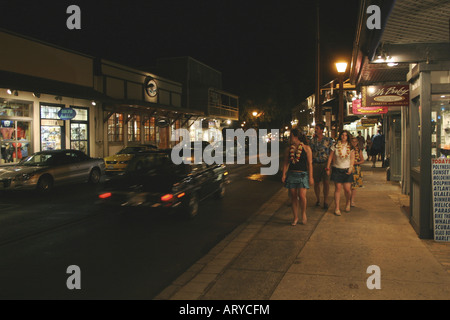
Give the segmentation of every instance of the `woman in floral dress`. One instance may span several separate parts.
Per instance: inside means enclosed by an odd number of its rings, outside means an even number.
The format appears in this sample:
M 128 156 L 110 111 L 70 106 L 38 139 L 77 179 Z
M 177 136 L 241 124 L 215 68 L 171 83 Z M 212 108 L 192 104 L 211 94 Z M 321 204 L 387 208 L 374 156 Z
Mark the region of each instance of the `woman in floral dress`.
M 363 175 L 361 171 L 361 164 L 365 162 L 362 150 L 359 147 L 357 138 L 352 138 L 351 142 L 354 149 L 355 156 L 353 170 L 353 182 L 351 186 L 352 190 L 351 195 L 351 207 L 355 206 L 354 201 L 354 200 L 356 193 L 356 189 L 362 187 L 363 185 Z

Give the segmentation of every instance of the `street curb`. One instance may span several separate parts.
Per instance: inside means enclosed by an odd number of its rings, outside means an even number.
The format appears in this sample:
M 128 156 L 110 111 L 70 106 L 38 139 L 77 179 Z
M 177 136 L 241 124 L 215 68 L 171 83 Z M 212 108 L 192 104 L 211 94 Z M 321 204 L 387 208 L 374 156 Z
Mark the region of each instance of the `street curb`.
M 279 191 L 261 206 L 258 211 L 251 216 L 243 223 L 235 229 L 204 256 L 195 263 L 186 271 L 155 297 L 153 300 L 197 300 L 213 285 L 218 277 L 225 271 L 227 266 L 244 250 L 251 240 L 255 237 L 271 218 L 274 215 L 286 204 L 286 200 L 288 199 L 286 189 L 282 186 Z

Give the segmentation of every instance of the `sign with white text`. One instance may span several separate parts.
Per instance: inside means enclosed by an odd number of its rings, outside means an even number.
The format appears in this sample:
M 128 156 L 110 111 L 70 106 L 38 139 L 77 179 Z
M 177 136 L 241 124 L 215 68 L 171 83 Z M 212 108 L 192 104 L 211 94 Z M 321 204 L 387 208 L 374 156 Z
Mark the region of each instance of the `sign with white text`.
M 438 159 L 432 159 L 432 192 L 434 227 L 434 237 L 435 241 L 450 242 L 450 159 L 446 158 L 440 158 Z
M 409 85 L 393 85 L 389 86 L 362 86 L 362 107 L 380 107 L 405 106 L 409 106 Z

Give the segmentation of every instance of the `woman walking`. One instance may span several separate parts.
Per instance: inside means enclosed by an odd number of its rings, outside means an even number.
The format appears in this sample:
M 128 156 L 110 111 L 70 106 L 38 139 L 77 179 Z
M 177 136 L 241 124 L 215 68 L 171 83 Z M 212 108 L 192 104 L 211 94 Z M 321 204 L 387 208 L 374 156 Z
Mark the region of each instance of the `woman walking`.
M 299 220 L 299 205 L 301 210 L 302 220 L 302 224 L 307 224 L 306 205 L 307 205 L 306 194 L 307 189 L 314 183 L 313 178 L 312 155 L 311 149 L 307 144 L 307 139 L 304 134 L 300 133 L 298 129 L 293 129 L 291 132 L 290 146 L 286 149 L 284 161 L 282 181 L 290 192 L 291 204 L 293 215 L 293 220 L 292 225 L 295 226 Z
M 355 156 L 354 151 L 349 142 L 350 134 L 348 131 L 344 130 L 340 134 L 336 144 L 331 149 L 331 150 L 326 169 L 328 174 L 330 174 L 330 166 L 333 161 L 333 165 L 331 175 L 331 180 L 335 182 L 335 214 L 339 216 L 341 215 L 340 208 L 340 199 L 341 189 L 344 189 L 346 200 L 346 211 L 349 212 L 351 204 L 351 185 L 353 181 L 353 176 L 352 174 Z
M 355 206 L 354 201 L 356 193 L 357 188 L 359 188 L 363 186 L 363 176 L 361 170 L 361 164 L 365 162 L 362 150 L 360 147 L 358 142 L 359 142 L 357 138 L 352 138 L 351 142 L 354 149 L 355 159 L 354 158 L 353 175 L 353 182 L 351 186 L 352 191 L 351 192 L 351 206 L 353 207 Z

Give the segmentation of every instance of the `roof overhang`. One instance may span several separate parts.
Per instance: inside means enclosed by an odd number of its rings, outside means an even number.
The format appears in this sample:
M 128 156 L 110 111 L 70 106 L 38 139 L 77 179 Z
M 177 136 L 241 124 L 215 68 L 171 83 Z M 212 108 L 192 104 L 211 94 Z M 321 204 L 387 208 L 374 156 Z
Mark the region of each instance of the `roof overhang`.
M 450 2 L 446 0 L 406 0 L 388 1 L 362 0 L 359 14 L 357 30 L 354 44 L 350 74 L 351 83 L 359 85 L 367 85 L 372 83 L 389 82 L 406 82 L 410 63 L 426 62 L 431 63 L 450 60 L 450 47 L 449 43 L 450 35 Z M 368 17 L 366 10 L 369 5 L 377 5 L 381 8 L 383 25 L 380 30 L 369 30 L 366 25 Z M 384 63 L 373 63 L 379 58 L 384 59 Z M 389 67 L 386 62 L 396 63 L 397 65 Z

